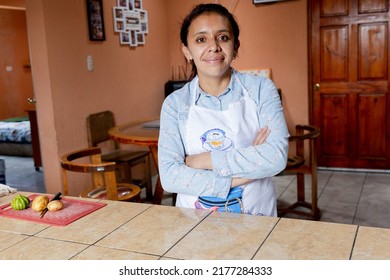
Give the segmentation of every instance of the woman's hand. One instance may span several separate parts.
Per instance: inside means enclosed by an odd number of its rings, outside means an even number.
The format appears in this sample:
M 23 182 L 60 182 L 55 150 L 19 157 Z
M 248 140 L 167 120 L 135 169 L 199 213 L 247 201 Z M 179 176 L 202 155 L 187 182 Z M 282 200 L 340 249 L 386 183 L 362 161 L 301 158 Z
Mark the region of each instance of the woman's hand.
M 269 135 L 271 131 L 270 130 L 266 125 L 265 127 L 261 128 L 255 138 L 253 142 L 253 146 L 259 145 L 264 143 L 267 138 Z
M 193 168 L 202 169 L 206 169 L 211 170 L 212 168 L 212 163 L 211 156 L 210 152 L 203 152 L 203 153 L 191 155 L 186 157 L 185 160 L 186 165 Z

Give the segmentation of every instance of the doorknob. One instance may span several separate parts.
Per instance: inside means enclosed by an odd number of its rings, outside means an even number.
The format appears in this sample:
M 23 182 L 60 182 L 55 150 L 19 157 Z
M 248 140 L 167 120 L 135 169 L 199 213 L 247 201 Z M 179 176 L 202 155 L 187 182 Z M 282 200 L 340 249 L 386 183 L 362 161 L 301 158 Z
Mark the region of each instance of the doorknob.
M 36 101 L 35 97 L 31 98 L 27 98 L 27 102 L 30 104 L 35 104 L 36 102 Z
M 318 83 L 317 82 L 314 86 L 314 90 L 317 91 L 320 89 L 320 84 Z

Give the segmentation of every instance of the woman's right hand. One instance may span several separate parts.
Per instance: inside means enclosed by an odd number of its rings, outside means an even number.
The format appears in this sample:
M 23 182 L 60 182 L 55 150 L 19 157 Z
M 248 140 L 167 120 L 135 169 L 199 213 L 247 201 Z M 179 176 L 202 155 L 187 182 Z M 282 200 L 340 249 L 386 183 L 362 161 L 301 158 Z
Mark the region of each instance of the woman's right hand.
M 265 127 L 261 128 L 256 136 L 254 141 L 253 142 L 253 146 L 259 145 L 263 144 L 269 135 L 271 131 L 270 130 L 266 125 Z M 238 186 L 244 185 L 252 182 L 253 181 L 252 179 L 242 178 L 232 178 L 231 187 L 232 188 Z
M 266 125 L 265 127 L 261 128 L 255 138 L 253 142 L 253 146 L 259 145 L 264 143 L 267 138 L 269 135 L 271 131 L 270 130 Z

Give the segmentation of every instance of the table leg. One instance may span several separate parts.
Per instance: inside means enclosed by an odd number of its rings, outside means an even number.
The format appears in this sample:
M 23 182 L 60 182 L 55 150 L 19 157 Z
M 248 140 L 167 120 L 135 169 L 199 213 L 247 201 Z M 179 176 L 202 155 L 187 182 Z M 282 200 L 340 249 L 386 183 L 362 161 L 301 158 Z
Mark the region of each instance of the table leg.
M 159 177 L 158 162 L 158 147 L 156 146 L 149 146 L 149 148 L 151 152 L 152 158 L 156 166 L 158 175 L 154 193 L 153 198 L 153 204 L 157 204 L 160 205 L 163 197 L 164 191 L 162 187 L 161 182 Z

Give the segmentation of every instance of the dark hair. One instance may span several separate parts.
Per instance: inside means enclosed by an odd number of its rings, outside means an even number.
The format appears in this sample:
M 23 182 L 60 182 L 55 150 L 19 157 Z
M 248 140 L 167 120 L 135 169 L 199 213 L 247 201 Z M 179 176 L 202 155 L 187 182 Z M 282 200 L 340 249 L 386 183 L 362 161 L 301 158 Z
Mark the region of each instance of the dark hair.
M 200 4 L 194 7 L 192 11 L 186 16 L 182 23 L 180 34 L 180 38 L 183 45 L 188 46 L 188 42 L 187 38 L 190 25 L 197 17 L 203 14 L 210 13 L 216 13 L 228 19 L 232 29 L 234 37 L 234 51 L 237 52 L 240 45 L 239 38 L 239 27 L 234 17 L 223 5 L 210 3 L 208 4 Z M 192 60 L 192 72 L 189 80 L 193 79 L 197 74 L 197 68 Z

